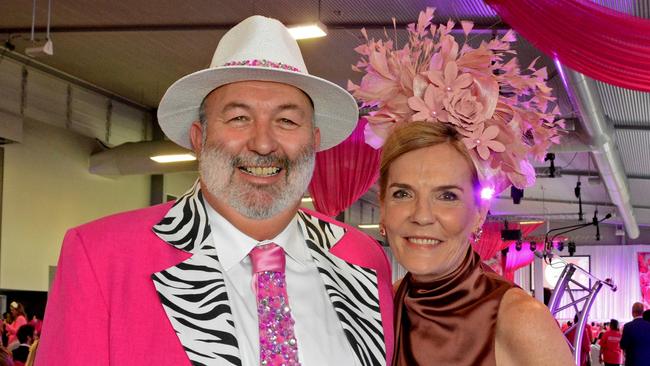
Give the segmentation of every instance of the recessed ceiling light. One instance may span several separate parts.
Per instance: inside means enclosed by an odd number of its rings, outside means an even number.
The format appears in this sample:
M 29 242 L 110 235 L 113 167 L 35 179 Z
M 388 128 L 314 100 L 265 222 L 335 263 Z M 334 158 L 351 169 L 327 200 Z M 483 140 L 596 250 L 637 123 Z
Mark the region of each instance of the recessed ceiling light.
M 191 161 L 196 160 L 195 156 L 191 154 L 177 154 L 173 155 L 162 155 L 154 156 L 150 157 L 150 159 L 159 163 L 167 163 L 187 161 Z

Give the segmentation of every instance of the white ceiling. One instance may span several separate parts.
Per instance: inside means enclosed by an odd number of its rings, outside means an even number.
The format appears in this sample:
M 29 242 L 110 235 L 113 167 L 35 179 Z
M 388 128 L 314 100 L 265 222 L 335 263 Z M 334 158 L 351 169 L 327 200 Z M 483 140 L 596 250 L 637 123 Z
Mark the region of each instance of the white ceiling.
M 52 39 L 54 43 L 54 56 L 39 58 L 34 65 L 43 64 L 65 76 L 92 84 L 118 100 L 128 100 L 146 110 L 153 111 L 167 87 L 182 76 L 207 66 L 220 37 L 228 28 L 245 18 L 256 13 L 277 18 L 286 24 L 297 24 L 319 19 L 330 28 L 326 38 L 299 42 L 310 73 L 329 79 L 345 87 L 349 78 L 357 82 L 360 77 L 349 68 L 358 59 L 353 49 L 360 43 L 360 28 L 366 26 L 372 35 L 383 36 L 383 26 L 392 34 L 392 16 L 401 30 L 403 25 L 416 20 L 418 12 L 428 6 L 437 7 L 436 18 L 440 21 L 465 19 L 474 20 L 478 31 L 472 35 L 477 42 L 507 28 L 490 8 L 480 0 L 444 1 L 388 1 L 341 0 L 303 1 L 285 0 L 263 1 L 234 0 L 218 1 L 201 0 L 185 1 L 161 0 L 101 1 L 56 0 L 52 2 Z M 586 219 L 590 220 L 596 207 L 601 215 L 609 211 L 615 215 L 609 228 L 603 228 L 601 243 L 650 243 L 650 104 L 650 94 L 633 91 L 598 83 L 597 88 L 606 117 L 615 129 L 615 138 L 626 173 L 636 219 L 641 227 L 641 237 L 635 241 L 614 236 L 615 225 L 622 222 L 603 184 L 598 179 L 598 173 L 589 152 L 558 152 L 555 164 L 563 174 L 557 178 L 540 178 L 535 186 L 526 190 L 522 205 L 513 205 L 507 191 L 495 200 L 491 214 L 512 220 L 517 216 L 552 218 L 551 226 L 576 223 L 578 209 L 573 190 L 579 178 L 582 183 L 582 200 Z M 29 34 L 32 16 L 32 2 L 21 0 L 2 0 L 0 4 L 0 45 L 9 39 L 16 48 L 14 53 L 0 47 L 1 57 L 20 58 L 26 47 L 30 47 Z M 527 64 L 537 56 L 549 68 L 549 84 L 555 89 L 563 116 L 578 117 L 552 61 L 522 38 L 516 44 L 522 64 Z M 647 18 L 650 14 L 650 1 L 601 1 L 596 2 L 623 12 Z M 37 0 L 36 18 L 37 38 L 43 39 L 47 15 L 47 0 Z M 581 243 L 596 244 L 590 227 L 571 238 Z M 367 207 L 377 205 L 374 191 L 363 196 Z M 369 221 L 361 216 L 349 215 L 350 221 Z M 399 30 L 396 35 L 398 42 L 404 42 L 404 32 Z M 575 119 L 576 135 L 581 132 L 579 122 Z M 539 162 L 538 167 L 549 165 Z

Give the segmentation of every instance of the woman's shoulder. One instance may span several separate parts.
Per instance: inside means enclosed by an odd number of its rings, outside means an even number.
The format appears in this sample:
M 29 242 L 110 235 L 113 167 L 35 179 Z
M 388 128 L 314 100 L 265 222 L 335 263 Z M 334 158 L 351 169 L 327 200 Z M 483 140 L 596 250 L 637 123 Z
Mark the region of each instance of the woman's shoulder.
M 551 318 L 548 308 L 543 304 L 518 287 L 513 287 L 506 291 L 501 302 L 499 309 L 499 317 L 503 316 L 514 321 L 518 319 L 528 322 L 530 315 L 539 315 Z
M 566 365 L 572 364 L 571 354 L 558 325 L 546 306 L 532 297 L 521 289 L 516 287 L 508 290 L 505 294 L 500 305 L 497 318 L 496 339 L 497 354 L 505 355 L 511 361 L 504 364 L 516 364 L 539 365 L 545 364 Z M 547 345 L 553 352 L 545 351 Z M 546 347 L 538 347 L 543 343 Z

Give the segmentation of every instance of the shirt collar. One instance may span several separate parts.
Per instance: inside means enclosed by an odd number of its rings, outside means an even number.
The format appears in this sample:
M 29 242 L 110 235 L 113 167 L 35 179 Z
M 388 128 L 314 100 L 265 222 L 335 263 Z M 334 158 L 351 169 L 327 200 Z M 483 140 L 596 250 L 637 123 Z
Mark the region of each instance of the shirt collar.
M 284 230 L 275 237 L 269 240 L 258 241 L 241 232 L 208 204 L 206 204 L 206 209 L 215 246 L 219 260 L 225 271 L 229 271 L 232 267 L 246 258 L 251 250 L 258 244 L 263 244 L 274 243 L 283 248 L 286 254 L 298 263 L 303 265 L 311 259 L 307 251 L 303 234 L 299 226 L 297 221 L 299 217 L 297 213 Z

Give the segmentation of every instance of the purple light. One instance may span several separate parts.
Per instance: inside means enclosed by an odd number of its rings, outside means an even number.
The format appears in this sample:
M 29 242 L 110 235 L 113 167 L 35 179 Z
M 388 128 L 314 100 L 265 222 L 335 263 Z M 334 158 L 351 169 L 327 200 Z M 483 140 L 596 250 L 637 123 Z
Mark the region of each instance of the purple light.
M 486 187 L 481 189 L 480 196 L 482 200 L 491 200 L 493 197 L 495 192 L 493 188 L 489 187 Z

